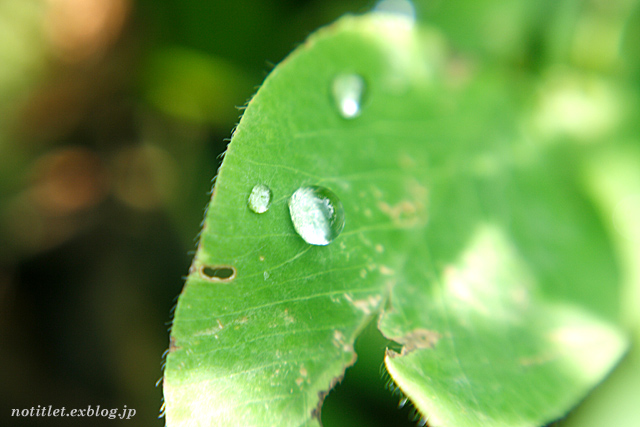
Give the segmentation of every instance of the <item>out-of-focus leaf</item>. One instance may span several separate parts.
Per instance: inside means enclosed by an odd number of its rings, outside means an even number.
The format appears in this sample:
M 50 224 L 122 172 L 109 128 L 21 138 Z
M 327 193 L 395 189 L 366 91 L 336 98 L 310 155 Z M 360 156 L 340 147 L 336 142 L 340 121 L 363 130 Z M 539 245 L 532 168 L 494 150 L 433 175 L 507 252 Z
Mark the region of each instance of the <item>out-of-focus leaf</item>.
M 219 125 L 233 121 L 237 114 L 237 107 L 244 103 L 251 90 L 250 80 L 242 70 L 219 58 L 183 48 L 174 47 L 161 49 L 151 54 L 147 62 L 141 81 L 145 97 L 159 110 L 182 119 Z

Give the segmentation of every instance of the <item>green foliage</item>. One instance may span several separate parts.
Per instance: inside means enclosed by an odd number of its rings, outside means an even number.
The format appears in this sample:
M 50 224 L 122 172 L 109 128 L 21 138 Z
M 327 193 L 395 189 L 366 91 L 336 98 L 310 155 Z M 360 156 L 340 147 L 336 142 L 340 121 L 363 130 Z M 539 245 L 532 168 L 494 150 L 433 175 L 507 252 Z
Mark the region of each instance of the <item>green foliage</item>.
M 572 163 L 578 158 L 576 147 L 545 141 L 545 117 L 538 123 L 521 103 L 533 95 L 521 80 L 499 68 L 470 62 L 451 53 L 438 33 L 411 24 L 405 18 L 372 13 L 361 18 L 348 17 L 315 35 L 275 69 L 249 104 L 225 156 L 190 273 L 176 311 L 164 383 L 167 425 L 291 426 L 318 425 L 321 400 L 355 358 L 353 341 L 367 323 L 378 314 L 381 333 L 402 346 L 388 351 L 384 362 L 397 386 L 434 425 L 469 426 L 536 426 L 562 416 L 605 376 L 625 351 L 626 339 L 614 325 L 618 321 L 620 272 L 607 231 L 584 193 Z M 345 229 L 329 246 L 310 246 L 294 230 L 286 203 L 297 188 L 317 184 L 331 189 L 343 201 Z M 359 108 L 354 115 L 341 109 L 334 82 L 346 73 L 362 77 L 365 88 L 350 95 Z M 247 206 L 248 199 L 255 185 L 268 185 L 273 197 L 269 210 L 259 215 Z

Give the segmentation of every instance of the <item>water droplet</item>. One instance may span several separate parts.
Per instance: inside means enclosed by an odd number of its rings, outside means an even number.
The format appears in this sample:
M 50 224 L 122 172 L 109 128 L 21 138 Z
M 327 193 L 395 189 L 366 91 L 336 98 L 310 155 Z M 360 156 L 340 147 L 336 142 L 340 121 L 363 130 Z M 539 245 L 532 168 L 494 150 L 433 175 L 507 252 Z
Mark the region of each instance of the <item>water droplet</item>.
M 297 233 L 308 243 L 314 245 L 328 245 L 340 234 L 344 227 L 345 221 L 344 211 L 341 203 L 338 197 L 331 191 L 325 187 L 317 186 L 307 186 L 297 189 L 289 200 L 289 210 L 294 227 Z
M 269 208 L 270 203 L 272 194 L 270 188 L 262 184 L 260 184 L 253 187 L 248 199 L 248 205 L 251 210 L 256 213 L 260 214 L 266 212 Z
M 364 80 L 360 75 L 351 73 L 345 73 L 335 77 L 332 84 L 332 94 L 337 107 L 343 118 L 350 119 L 354 118 L 360 114 L 362 100 L 365 89 L 365 84 Z
M 416 13 L 415 8 L 411 0 L 382 0 L 377 3 L 374 9 L 375 12 L 384 13 L 395 15 L 399 17 L 405 18 L 411 24 L 415 23 L 416 17 Z

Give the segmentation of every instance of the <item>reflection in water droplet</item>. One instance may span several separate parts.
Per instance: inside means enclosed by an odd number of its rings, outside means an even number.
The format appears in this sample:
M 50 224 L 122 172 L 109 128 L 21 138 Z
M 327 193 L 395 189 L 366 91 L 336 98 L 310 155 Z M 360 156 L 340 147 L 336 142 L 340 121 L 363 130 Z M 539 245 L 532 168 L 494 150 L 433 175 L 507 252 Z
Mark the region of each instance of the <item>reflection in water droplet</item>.
M 341 74 L 335 77 L 332 84 L 332 94 L 337 107 L 342 117 L 349 119 L 356 117 L 360 114 L 362 98 L 365 90 L 365 83 L 363 78 L 358 74 Z
M 260 214 L 266 212 L 269 208 L 270 203 L 272 194 L 270 188 L 264 185 L 260 184 L 253 187 L 248 199 L 248 205 L 251 210 L 256 213 Z
M 345 221 L 344 211 L 340 200 L 334 193 L 325 187 L 317 186 L 308 186 L 297 189 L 289 200 L 289 210 L 295 230 L 306 242 L 312 245 L 328 245 L 340 234 L 344 227 Z

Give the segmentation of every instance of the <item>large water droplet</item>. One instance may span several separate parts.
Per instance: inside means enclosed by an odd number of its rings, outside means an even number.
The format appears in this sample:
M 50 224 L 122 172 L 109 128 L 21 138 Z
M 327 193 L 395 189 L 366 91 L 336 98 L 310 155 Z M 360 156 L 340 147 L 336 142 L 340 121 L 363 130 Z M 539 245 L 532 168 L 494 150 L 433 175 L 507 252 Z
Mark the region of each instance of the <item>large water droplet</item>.
M 361 110 L 361 104 L 365 89 L 365 81 L 360 75 L 351 73 L 345 73 L 335 77 L 332 84 L 332 94 L 337 107 L 342 117 L 349 119 L 353 118 L 359 115 Z
M 295 230 L 306 242 L 312 245 L 328 245 L 340 234 L 344 227 L 345 221 L 344 211 L 340 200 L 334 193 L 325 187 L 317 186 L 307 186 L 297 189 L 289 200 L 289 210 Z
M 260 214 L 266 212 L 269 208 L 272 194 L 270 188 L 262 184 L 260 184 L 253 187 L 248 199 L 248 205 L 251 210 L 256 213 Z

